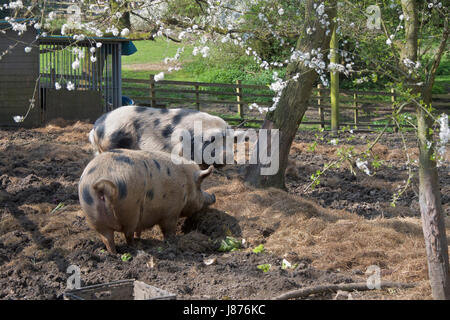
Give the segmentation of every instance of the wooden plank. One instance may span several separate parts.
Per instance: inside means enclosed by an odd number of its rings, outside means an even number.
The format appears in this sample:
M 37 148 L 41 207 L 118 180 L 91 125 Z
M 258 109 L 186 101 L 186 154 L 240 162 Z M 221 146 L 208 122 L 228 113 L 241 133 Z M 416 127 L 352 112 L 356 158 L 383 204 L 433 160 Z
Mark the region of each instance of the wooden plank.
M 37 79 L 38 76 L 33 74 L 30 74 L 30 73 L 26 75 L 8 74 L 0 74 L 0 87 L 1 89 L 1 84 L 7 82 L 14 82 L 29 83 L 33 82 L 34 83 Z
M 168 89 L 155 87 L 155 92 L 179 93 L 196 93 L 196 91 L 191 89 Z M 226 92 L 207 90 L 200 90 L 199 93 L 200 95 L 204 94 L 209 95 L 225 95 L 236 96 L 236 92 Z M 246 92 L 245 97 L 266 97 L 271 98 L 275 96 L 272 94 L 254 94 L 250 92 Z M 144 88 L 130 87 L 124 87 L 124 89 L 137 90 L 141 90 Z
M 2 59 L 0 65 L 0 69 L 5 69 L 3 70 L 12 69 L 23 68 L 27 68 L 32 69 L 28 71 L 34 71 L 34 67 L 35 68 L 39 66 L 39 61 L 36 59 L 19 59 L 16 61 L 7 61 Z
M 16 88 L 19 88 L 23 90 L 25 89 L 29 89 L 32 88 L 33 90 L 36 84 L 35 78 L 33 81 L 17 81 L 19 80 L 13 81 L 0 81 L 0 91 L 4 89 L 8 89 L 8 90 Z
M 30 74 L 34 74 L 32 70 L 24 68 L 14 69 L 6 68 L 4 69 L 0 67 L 0 73 L 6 75 L 6 73 L 14 73 L 15 76 L 29 76 Z M 36 71 L 35 76 L 35 81 L 38 77 L 38 75 Z M 37 66 L 36 65 L 35 70 L 37 70 Z
M 48 121 L 55 118 L 61 117 L 67 120 L 82 120 L 89 119 L 92 121 L 98 118 L 103 113 L 101 93 L 96 91 L 71 91 L 65 90 L 47 89 L 46 104 L 45 120 Z
M 349 95 L 353 95 L 355 93 L 359 95 L 367 95 L 378 96 L 376 95 L 385 96 L 392 96 L 392 93 L 388 92 L 376 91 L 362 91 L 354 90 L 356 91 L 350 90 L 340 90 L 340 94 L 341 93 Z M 330 91 L 330 89 L 326 88 L 320 89 L 321 92 L 329 93 Z M 320 90 L 315 88 L 314 90 L 313 88 L 313 92 Z M 398 94 L 394 94 L 394 96 L 401 96 Z
M 156 97 L 155 100 L 158 101 L 179 102 L 196 102 L 198 101 L 194 98 L 178 98 L 160 97 Z M 238 103 L 242 105 L 248 104 L 250 102 L 243 101 L 239 102 L 227 100 L 199 100 L 200 103 L 213 103 L 234 104 L 238 104 Z M 148 100 L 152 98 L 149 96 L 130 96 L 131 99 L 136 100 L 141 100 L 145 99 Z M 265 106 L 272 106 L 272 103 L 258 103 L 258 105 Z
M 122 81 L 124 83 L 135 83 L 148 84 L 149 86 L 150 82 L 149 80 L 141 79 L 127 79 L 123 78 Z
M 197 85 L 201 87 L 217 87 L 232 88 L 237 89 L 237 84 L 215 83 L 197 82 L 183 81 L 161 80 L 154 83 L 157 85 L 161 85 L 165 84 L 178 85 L 193 86 Z M 124 83 L 147 83 L 151 82 L 149 80 L 137 79 L 122 79 Z M 242 88 L 262 89 L 271 90 L 267 87 L 269 86 L 253 85 L 241 85 Z
M 432 97 L 432 99 L 446 99 L 450 100 L 450 94 L 433 94 Z

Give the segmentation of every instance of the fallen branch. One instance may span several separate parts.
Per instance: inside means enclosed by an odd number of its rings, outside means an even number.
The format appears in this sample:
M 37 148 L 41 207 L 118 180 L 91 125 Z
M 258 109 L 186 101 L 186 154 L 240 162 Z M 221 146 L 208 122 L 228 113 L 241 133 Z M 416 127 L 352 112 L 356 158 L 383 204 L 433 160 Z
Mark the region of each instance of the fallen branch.
M 300 289 L 287 292 L 274 298 L 274 300 L 283 300 L 299 298 L 303 298 L 307 297 L 312 294 L 321 294 L 331 292 L 337 292 L 338 290 L 347 291 L 354 291 L 352 290 L 362 291 L 373 290 L 368 287 L 366 281 L 361 283 L 355 283 L 335 284 L 321 285 L 310 287 Z M 410 288 L 415 286 L 415 284 L 402 283 L 394 282 L 381 282 L 380 289 L 389 288 Z

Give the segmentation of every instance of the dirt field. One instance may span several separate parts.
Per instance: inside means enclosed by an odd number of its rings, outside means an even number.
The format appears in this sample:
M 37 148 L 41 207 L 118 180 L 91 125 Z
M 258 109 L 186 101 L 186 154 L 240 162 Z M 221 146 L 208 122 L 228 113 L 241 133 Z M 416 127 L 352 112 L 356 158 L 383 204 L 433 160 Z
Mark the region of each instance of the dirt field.
M 320 140 L 315 152 L 308 151 L 315 138 L 313 133 L 301 132 L 293 145 L 291 153 L 292 165 L 287 174 L 288 192 L 273 189 L 257 190 L 246 187 L 238 177 L 239 168 L 232 165 L 216 171 L 205 183 L 205 189 L 216 194 L 217 202 L 211 209 L 186 221 L 180 221 L 176 243 L 165 243 L 158 228 L 145 232 L 136 247 L 127 247 L 122 235 L 116 234 L 117 256 L 108 255 L 96 233 L 87 227 L 78 203 L 77 184 L 83 168 L 93 156 L 86 137 L 92 125 L 79 122 L 71 125 L 57 124 L 38 129 L 0 129 L 0 299 L 61 299 L 66 288 L 68 265 L 78 265 L 81 269 L 82 286 L 130 278 L 135 278 L 177 294 L 179 299 L 268 299 L 290 290 L 317 284 L 365 281 L 367 266 L 378 265 L 381 269 L 382 279 L 418 283 L 415 288 L 351 293 L 354 299 L 431 299 L 416 191 L 412 187 L 402 197 L 395 208 L 389 205 L 393 193 L 407 176 L 400 138 L 394 134 L 375 148 L 374 153 L 384 162 L 374 178 L 360 174 L 353 176 L 346 168 L 334 169 L 326 174 L 317 188 L 304 192 L 311 174 L 335 157 L 336 147 Z M 450 171 L 444 165 L 441 169 L 442 200 L 447 217 L 447 234 L 450 235 Z M 217 251 L 219 241 L 228 235 L 245 240 L 245 249 L 224 254 Z M 366 139 L 375 136 L 361 133 L 351 144 L 362 148 Z M 299 265 L 294 269 L 282 270 L 282 258 Z M 263 244 L 267 252 L 258 254 L 251 252 L 258 244 Z M 266 274 L 256 267 L 262 264 L 271 264 L 271 269 Z M 129 261 L 122 261 L 121 256 L 129 252 L 133 258 Z M 410 153 L 416 153 L 414 140 L 411 136 Z M 334 298 L 330 295 L 309 297 L 313 299 Z M 204 259 L 214 259 L 215 263 L 205 266 Z

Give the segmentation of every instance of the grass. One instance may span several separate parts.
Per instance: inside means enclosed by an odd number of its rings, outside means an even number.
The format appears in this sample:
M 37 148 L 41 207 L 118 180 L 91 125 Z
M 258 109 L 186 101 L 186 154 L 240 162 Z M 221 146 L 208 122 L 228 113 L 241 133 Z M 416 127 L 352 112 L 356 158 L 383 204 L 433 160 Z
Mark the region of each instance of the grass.
M 122 78 L 145 79 L 149 79 L 151 74 L 156 74 L 162 71 L 167 71 L 168 66 L 164 64 L 164 58 L 168 57 L 173 58 L 177 52 L 178 49 L 183 47 L 183 45 L 162 39 L 158 39 L 154 41 L 148 40 L 133 42 L 137 49 L 137 52 L 132 55 L 122 57 Z M 192 74 L 182 69 L 182 70 L 170 73 L 165 72 L 165 80 L 194 81 Z M 190 61 L 192 46 L 188 45 L 185 45 L 185 51 L 181 53 L 179 61 L 183 64 Z M 148 64 L 143 69 L 138 71 L 134 70 L 133 65 L 143 65 Z
M 122 56 L 122 63 L 125 68 L 131 64 L 161 63 L 163 63 L 163 59 L 166 57 L 172 57 L 176 54 L 178 49 L 183 47 L 183 45 L 174 42 L 161 39 L 158 39 L 154 41 L 149 40 L 137 41 L 132 42 L 136 47 L 138 51 L 130 56 Z M 189 45 L 185 45 L 185 52 L 181 53 L 180 61 L 184 61 L 191 55 L 192 47 Z
M 435 84 L 433 88 L 433 93 L 436 94 L 445 94 L 449 93 L 450 89 L 450 75 L 437 75 L 435 80 Z
M 173 57 L 182 46 L 184 45 L 161 39 L 153 41 L 148 40 L 142 41 L 135 41 L 134 43 L 138 50 L 134 55 L 122 57 L 122 78 L 144 79 L 148 80 L 151 74 L 156 74 L 162 71 L 167 71 L 168 66 L 163 61 L 165 57 Z M 217 78 L 217 75 L 213 76 L 214 72 L 219 72 L 219 66 L 212 66 L 208 59 L 204 60 L 191 56 L 192 45 L 185 45 L 185 50 L 181 55 L 179 61 L 184 67 L 179 71 L 169 73 L 165 72 L 165 80 L 185 81 L 226 82 L 230 83 L 232 81 L 226 81 L 227 76 Z M 436 82 L 432 92 L 438 94 L 447 93 L 450 81 L 450 76 L 444 71 L 448 69 L 449 59 L 443 59 L 440 68 L 441 69 L 436 78 Z M 148 84 L 134 84 L 124 83 L 123 94 L 129 96 L 149 96 Z M 365 103 L 390 102 L 391 96 L 360 95 L 358 98 L 365 101 Z M 194 94 L 170 92 L 171 93 L 156 93 L 160 97 L 185 98 L 194 98 Z M 242 70 L 232 70 L 223 70 L 224 74 L 236 72 L 246 79 L 242 83 L 254 83 L 242 74 L 246 73 Z M 228 100 L 233 99 L 232 96 L 222 96 L 218 94 L 217 96 L 201 96 L 201 99 L 219 99 Z M 354 97 L 350 96 L 342 96 L 342 105 L 347 104 L 352 105 Z M 308 125 L 302 124 L 299 129 L 302 130 L 311 130 L 318 129 L 320 125 Z M 257 97 L 244 99 L 256 103 L 267 102 L 267 98 L 261 98 Z M 218 90 L 230 91 L 234 89 L 218 88 L 206 88 L 210 91 Z M 231 124 L 241 124 L 238 114 L 235 120 L 228 121 Z M 259 123 L 247 123 L 245 127 L 260 127 Z M 267 93 L 267 91 L 244 89 L 248 92 L 259 93 Z M 218 116 L 233 118 L 230 114 L 222 114 L 210 112 Z M 386 120 L 372 121 L 372 124 L 385 124 Z M 364 87 L 354 87 L 353 90 L 366 91 Z M 167 85 L 166 88 L 183 89 L 179 86 L 173 86 Z M 127 88 L 127 86 L 140 88 L 140 90 Z M 382 128 L 372 128 L 376 131 L 382 130 Z M 137 70 L 136 65 L 141 65 Z M 208 81 L 209 77 L 213 80 Z M 193 89 L 192 87 L 186 88 Z

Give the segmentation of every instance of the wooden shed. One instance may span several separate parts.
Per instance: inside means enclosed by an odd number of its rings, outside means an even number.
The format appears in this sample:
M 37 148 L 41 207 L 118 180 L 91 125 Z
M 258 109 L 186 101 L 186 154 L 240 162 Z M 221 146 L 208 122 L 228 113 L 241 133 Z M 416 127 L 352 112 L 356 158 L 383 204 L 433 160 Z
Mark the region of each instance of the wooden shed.
M 15 46 L 0 61 L 0 126 L 11 126 L 18 125 L 28 127 L 41 125 L 54 118 L 62 118 L 68 120 L 94 120 L 104 112 L 109 111 L 122 105 L 121 72 L 121 54 L 133 54 L 137 50 L 129 40 L 122 38 L 98 38 L 79 41 L 74 45 L 73 37 L 54 36 L 41 38 L 36 42 L 37 31 L 30 27 L 20 38 L 15 31 L 8 30 L 5 35 L 0 33 L 0 53 L 10 47 Z M 29 112 L 24 122 L 18 124 L 13 120 L 13 116 L 22 116 L 26 113 L 34 96 L 34 106 Z M 34 41 L 31 52 L 25 53 L 25 46 Z M 74 69 L 71 65 L 78 60 L 79 67 Z M 97 47 L 95 43 L 101 43 L 101 47 Z M 91 55 L 96 58 L 91 61 Z
M 37 33 L 35 29 L 30 29 L 19 37 L 16 31 L 7 29 L 7 23 L 0 21 L 0 30 L 6 29 L 5 34 L 0 34 L 0 125 L 18 125 L 14 122 L 13 117 L 19 115 L 25 115 L 30 105 L 30 101 L 35 95 L 34 107 L 30 111 L 22 125 L 29 127 L 34 126 L 39 126 L 42 122 L 42 117 L 39 97 L 39 85 L 38 81 L 39 73 L 39 50 L 34 47 L 30 53 L 25 53 L 25 47 L 36 39 Z

